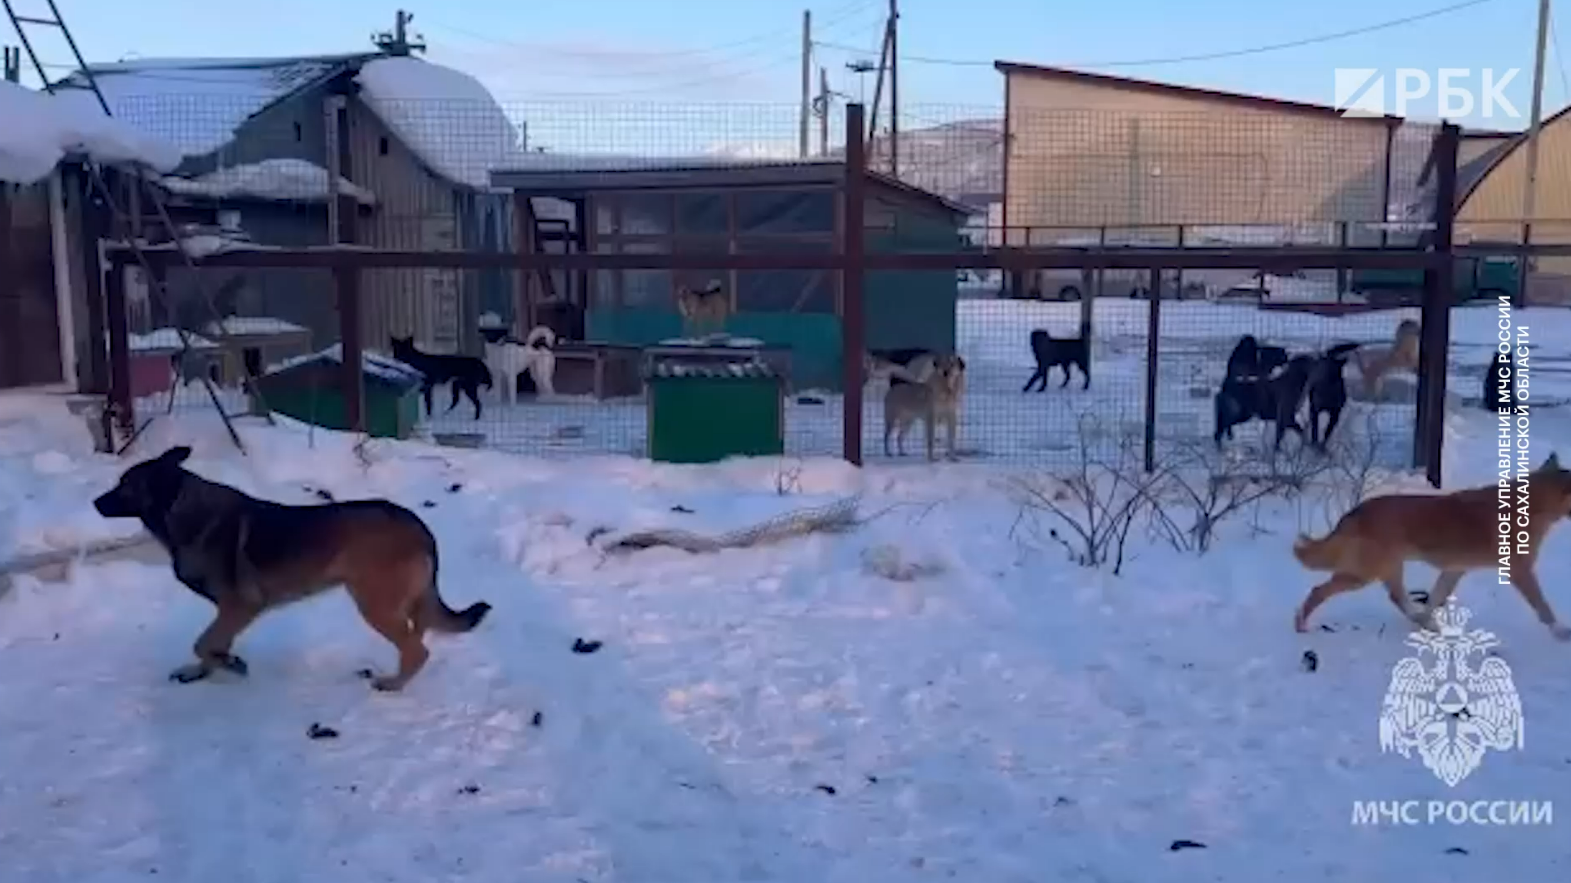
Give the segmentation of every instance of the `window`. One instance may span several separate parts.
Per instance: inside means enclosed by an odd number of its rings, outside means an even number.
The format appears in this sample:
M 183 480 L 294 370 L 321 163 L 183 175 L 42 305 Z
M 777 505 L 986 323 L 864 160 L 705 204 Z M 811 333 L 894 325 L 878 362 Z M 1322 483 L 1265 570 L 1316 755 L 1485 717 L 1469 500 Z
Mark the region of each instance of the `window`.
M 671 307 L 673 303 L 673 288 L 670 270 L 625 270 L 623 274 L 623 288 L 621 306 L 631 308 L 656 308 Z M 641 254 L 659 254 L 667 251 L 661 243 L 625 242 L 621 248 L 622 253 Z
M 728 205 L 727 197 L 720 193 L 700 193 L 688 194 L 678 193 L 676 197 L 677 234 L 727 234 L 729 230 Z
M 769 312 L 836 313 L 835 280 L 829 270 L 738 271 L 736 304 L 738 311 Z M 739 240 L 738 251 L 742 253 L 797 254 L 829 253 L 833 251 L 831 240 L 777 239 L 762 237 Z
M 380 156 L 388 156 L 390 147 L 389 139 L 385 136 L 379 138 L 378 145 L 378 151 Z
M 669 235 L 672 231 L 673 200 L 668 194 L 642 194 L 627 193 L 616 196 L 621 204 L 621 222 L 619 232 L 625 235 Z
M 835 201 L 833 191 L 827 189 L 800 191 L 774 190 L 749 190 L 735 193 L 738 234 L 833 234 L 835 227 Z

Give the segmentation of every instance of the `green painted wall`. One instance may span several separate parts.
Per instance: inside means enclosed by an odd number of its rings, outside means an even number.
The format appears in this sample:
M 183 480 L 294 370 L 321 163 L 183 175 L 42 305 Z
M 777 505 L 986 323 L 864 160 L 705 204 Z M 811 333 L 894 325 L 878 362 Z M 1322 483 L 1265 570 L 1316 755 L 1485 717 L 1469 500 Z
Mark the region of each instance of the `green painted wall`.
M 864 292 L 866 312 L 865 341 L 869 349 L 924 347 L 943 352 L 954 352 L 956 345 L 956 302 L 958 294 L 957 272 L 951 270 L 939 271 L 874 271 L 867 274 Z M 873 253 L 910 253 L 955 251 L 966 247 L 957 222 L 950 217 L 897 209 L 895 230 L 869 230 L 864 248 Z
M 926 347 L 945 353 L 956 350 L 955 308 L 958 291 L 957 274 L 953 271 L 881 271 L 868 273 L 865 284 L 865 342 L 868 348 Z M 843 337 L 838 317 L 825 313 L 747 313 L 731 315 L 724 329 L 733 335 L 760 339 L 767 345 L 791 347 L 794 388 L 841 391 Z M 874 199 L 879 210 L 895 212 L 895 228 L 868 230 L 866 248 L 871 252 L 950 252 L 967 246 L 959 231 L 959 220 L 945 213 L 918 210 Z M 590 340 L 645 346 L 684 336 L 680 317 L 674 308 L 593 309 L 586 311 L 586 335 Z

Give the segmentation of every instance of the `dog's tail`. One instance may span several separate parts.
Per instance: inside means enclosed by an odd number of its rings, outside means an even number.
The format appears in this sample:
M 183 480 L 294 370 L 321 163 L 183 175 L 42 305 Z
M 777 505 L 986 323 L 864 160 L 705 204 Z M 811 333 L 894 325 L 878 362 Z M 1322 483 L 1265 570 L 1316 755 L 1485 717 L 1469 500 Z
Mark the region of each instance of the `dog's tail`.
M 434 631 L 446 633 L 465 633 L 471 631 L 481 623 L 491 609 L 491 605 L 483 601 L 472 604 L 460 611 L 456 611 L 449 607 L 442 598 L 433 579 L 431 586 L 424 598 L 423 603 L 425 608 L 423 618 L 428 628 Z
M 1315 539 L 1302 533 L 1298 536 L 1293 546 L 1293 554 L 1302 566 L 1309 570 L 1322 571 L 1335 571 L 1342 560 L 1345 549 L 1345 540 L 1338 528 L 1322 539 Z
M 426 591 L 421 600 L 421 609 L 418 616 L 429 629 L 437 632 L 454 634 L 470 632 L 481 623 L 491 609 L 491 605 L 483 601 L 472 604 L 461 611 L 455 611 L 446 604 L 439 591 L 437 578 L 438 560 L 433 539 L 430 552 L 431 577 Z

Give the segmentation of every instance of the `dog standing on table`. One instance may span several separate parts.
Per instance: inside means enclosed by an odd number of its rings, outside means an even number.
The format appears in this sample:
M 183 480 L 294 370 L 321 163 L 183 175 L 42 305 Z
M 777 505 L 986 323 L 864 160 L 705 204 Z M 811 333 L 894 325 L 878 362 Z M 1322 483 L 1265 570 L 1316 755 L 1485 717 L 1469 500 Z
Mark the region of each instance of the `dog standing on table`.
M 1038 392 L 1045 391 L 1049 371 L 1054 367 L 1061 367 L 1065 376 L 1059 388 L 1066 387 L 1070 380 L 1070 365 L 1078 367 L 1084 378 L 1082 390 L 1088 389 L 1090 380 L 1089 365 L 1089 343 L 1084 337 L 1068 338 L 1053 338 L 1045 329 L 1034 329 L 1029 336 L 1029 344 L 1037 367 L 1021 391 L 1029 393 L 1033 384 L 1039 383 Z
M 555 358 L 553 350 L 556 342 L 556 334 L 547 326 L 536 326 L 522 343 L 506 339 L 496 343 L 485 343 L 486 364 L 492 375 L 500 380 L 497 390 L 502 400 L 511 405 L 516 403 L 520 373 L 527 372 L 539 393 L 546 396 L 554 395 L 554 378 Z
M 416 369 L 423 375 L 422 394 L 428 416 L 433 412 L 433 391 L 436 386 L 451 383 L 452 397 L 448 412 L 456 408 L 461 393 L 470 399 L 474 407 L 476 420 L 480 419 L 482 407 L 478 391 L 480 387 L 493 388 L 492 376 L 484 361 L 472 356 L 423 353 L 415 347 L 412 337 L 391 337 L 390 348 L 394 359 Z
M 1296 613 L 1295 628 L 1302 633 L 1315 610 L 1335 595 L 1355 590 L 1375 581 L 1382 581 L 1393 604 L 1408 618 L 1422 627 L 1431 628 L 1433 612 L 1445 606 L 1467 571 L 1500 567 L 1499 500 L 1496 485 L 1437 495 L 1392 495 L 1370 498 L 1344 515 L 1330 534 L 1321 540 L 1300 535 L 1292 548 L 1296 558 L 1306 569 L 1331 572 L 1331 578 L 1312 589 Z M 1571 640 L 1571 627 L 1558 622 L 1533 569 L 1544 539 L 1557 522 L 1571 514 L 1571 470 L 1563 469 L 1554 453 L 1528 477 L 1528 537 L 1525 553 L 1513 541 L 1509 556 L 1510 580 L 1540 620 L 1558 640 Z M 1419 605 L 1408 596 L 1403 583 L 1403 567 L 1406 561 L 1420 561 L 1440 570 L 1426 606 Z
M 947 459 L 958 459 L 957 440 L 959 414 L 964 391 L 965 360 L 954 353 L 935 356 L 933 369 L 922 382 L 901 382 L 893 379 L 884 397 L 884 454 L 891 457 L 890 440 L 894 434 L 900 456 L 905 456 L 904 439 L 912 424 L 919 420 L 924 423 L 927 458 L 935 461 L 935 424 L 942 423 L 946 430 Z
M 293 507 L 253 498 L 233 488 L 206 480 L 182 467 L 192 450 L 182 445 L 127 469 L 116 486 L 92 501 L 95 508 L 105 518 L 137 518 L 169 554 L 177 580 L 216 606 L 217 615 L 193 646 L 198 662 L 175 669 L 169 678 L 184 683 L 199 680 L 221 668 L 243 676 L 249 672 L 246 662 L 232 652 L 232 644 L 261 614 L 343 584 L 367 623 L 399 650 L 397 673 L 378 676 L 366 669 L 361 672 L 378 691 L 398 691 L 420 671 L 430 655 L 423 642 L 427 630 L 459 634 L 476 628 L 491 608 L 483 601 L 456 612 L 442 600 L 437 587 L 438 554 L 435 538 L 416 513 L 385 500 L 364 500 Z
M 722 331 L 729 314 L 730 301 L 719 280 L 712 280 L 705 288 L 697 290 L 690 289 L 684 286 L 677 289 L 676 296 L 678 310 L 683 320 L 684 330 L 691 338 Z

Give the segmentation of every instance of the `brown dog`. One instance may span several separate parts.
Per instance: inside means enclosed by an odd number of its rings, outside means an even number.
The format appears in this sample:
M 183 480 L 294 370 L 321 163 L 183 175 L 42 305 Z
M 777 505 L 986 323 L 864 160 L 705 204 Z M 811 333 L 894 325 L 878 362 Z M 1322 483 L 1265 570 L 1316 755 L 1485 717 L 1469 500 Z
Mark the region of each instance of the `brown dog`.
M 289 506 L 252 498 L 231 487 L 209 481 L 181 467 L 192 451 L 183 445 L 128 469 L 116 486 L 93 501 L 98 513 L 109 518 L 137 518 L 168 552 L 178 581 L 217 606 L 215 619 L 195 642 L 196 663 L 177 668 L 169 677 L 183 683 L 205 678 L 217 667 L 245 676 L 249 666 L 230 650 L 237 637 L 264 612 L 345 585 L 366 622 L 399 650 L 397 674 L 378 677 L 368 670 L 361 671 L 377 690 L 398 691 L 423 667 L 429 655 L 423 641 L 426 630 L 453 633 L 468 632 L 480 623 L 491 607 L 483 601 L 456 612 L 445 605 L 437 590 L 437 547 L 433 535 L 416 514 L 384 499 L 305 506 Z
M 1416 320 L 1406 319 L 1398 325 L 1391 346 L 1361 347 L 1356 352 L 1353 359 L 1362 376 L 1366 398 L 1378 400 L 1382 392 L 1385 375 L 1399 369 L 1416 373 L 1418 368 L 1420 341 L 1420 325 Z
M 890 439 L 894 434 L 900 456 L 905 456 L 904 440 L 909 429 L 918 419 L 924 423 L 927 458 L 935 461 L 935 424 L 941 423 L 945 426 L 948 459 L 957 459 L 956 439 L 959 415 L 964 389 L 965 362 L 960 356 L 952 354 L 932 356 L 932 367 L 923 374 L 925 379 L 919 382 L 898 379 L 892 382 L 884 396 L 884 454 L 890 456 Z
M 715 280 L 702 290 L 693 290 L 683 286 L 677 289 L 677 306 L 683 320 L 685 333 L 692 337 L 698 337 L 704 334 L 722 331 L 730 310 L 730 301 L 719 281 Z
M 1525 524 L 1517 507 L 1520 493 L 1512 488 L 1480 487 L 1442 495 L 1390 495 L 1371 498 L 1345 514 L 1327 537 L 1318 540 L 1300 535 L 1293 548 L 1294 556 L 1307 569 L 1332 572 L 1331 578 L 1311 590 L 1296 615 L 1295 628 L 1303 632 L 1312 613 L 1332 596 L 1361 588 L 1371 582 L 1383 581 L 1393 604 L 1415 623 L 1430 628 L 1432 614 L 1448 602 L 1462 576 L 1470 570 L 1499 567 L 1509 577 L 1529 606 L 1558 639 L 1571 640 L 1571 627 L 1558 623 L 1533 570 L 1544 537 L 1557 522 L 1571 514 L 1571 470 L 1563 469 L 1553 454 L 1528 477 Z M 1403 584 L 1403 564 L 1408 561 L 1421 561 L 1441 570 L 1425 607 L 1410 600 Z M 1526 533 L 1525 543 L 1518 544 L 1518 530 Z M 1503 521 L 1509 534 L 1500 533 Z

